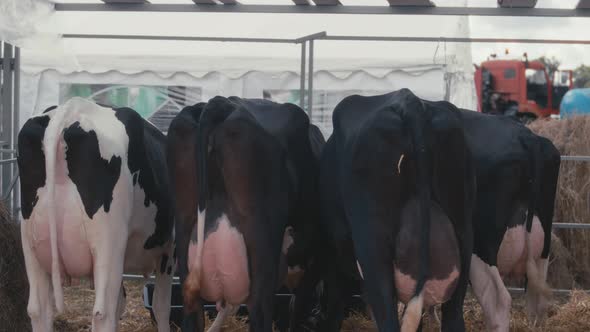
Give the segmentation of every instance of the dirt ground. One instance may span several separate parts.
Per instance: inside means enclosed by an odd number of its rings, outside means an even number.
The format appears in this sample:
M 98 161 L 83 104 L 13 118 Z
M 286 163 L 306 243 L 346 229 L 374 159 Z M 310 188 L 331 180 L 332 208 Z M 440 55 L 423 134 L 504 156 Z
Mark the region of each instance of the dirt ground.
M 575 292 L 569 297 L 555 297 L 548 314 L 548 319 L 541 325 L 534 327 L 527 321 L 524 309 L 524 297 L 519 295 L 514 297 L 511 318 L 511 331 L 519 332 L 538 331 L 547 332 L 551 331 L 566 332 L 590 331 L 590 296 L 582 291 Z M 92 309 L 94 297 L 94 293 L 85 282 L 78 286 L 65 288 L 66 312 L 55 320 L 55 329 L 59 332 L 67 332 L 90 331 L 90 316 Z M 149 313 L 143 306 L 142 293 L 142 283 L 137 281 L 126 281 L 127 297 L 127 303 L 126 310 L 120 323 L 120 332 L 157 332 L 151 321 Z M 480 307 L 472 296 L 468 296 L 465 305 L 465 317 L 468 331 L 484 331 L 485 327 Z M 341 331 L 352 332 L 377 331 L 373 323 L 362 315 L 358 314 L 346 320 Z M 244 319 L 232 318 L 226 325 L 224 331 L 240 332 L 248 330 Z M 438 326 L 431 317 L 425 317 L 425 331 L 438 331 Z

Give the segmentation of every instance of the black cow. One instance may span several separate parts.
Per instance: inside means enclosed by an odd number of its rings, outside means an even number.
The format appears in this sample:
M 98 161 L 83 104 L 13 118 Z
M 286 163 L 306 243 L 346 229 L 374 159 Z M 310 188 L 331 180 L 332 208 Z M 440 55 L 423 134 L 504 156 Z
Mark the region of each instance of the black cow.
M 93 331 L 115 331 L 124 306 L 123 272 L 147 275 L 156 272 L 154 311 L 160 332 L 169 331 L 170 298 L 172 277 L 174 270 L 172 256 L 173 244 L 173 218 L 165 156 L 165 136 L 131 109 L 102 107 L 90 101 L 79 98 L 73 98 L 62 105 L 48 109 L 42 114 L 28 120 L 19 133 L 18 150 L 18 165 L 21 178 L 21 200 L 23 220 L 21 224 L 22 243 L 30 289 L 28 309 L 34 331 L 48 331 L 52 328 L 54 298 L 58 313 L 63 310 L 62 280 L 67 283 L 71 278 L 92 277 L 96 294 L 92 318 Z
M 477 176 L 477 203 L 474 215 L 474 253 L 471 266 L 471 285 L 483 309 L 487 327 L 491 331 L 508 331 L 511 297 L 504 285 L 502 277 L 527 278 L 527 314 L 531 320 L 543 319 L 550 291 L 545 282 L 551 238 L 551 231 L 557 182 L 560 164 L 560 154 L 550 141 L 534 134 L 518 121 L 507 117 L 489 115 L 463 110 L 461 116 L 470 148 L 473 153 Z
M 318 233 L 314 231 L 319 219 L 318 177 L 319 169 L 319 154 L 324 141 L 318 129 L 310 125 L 308 117 L 300 108 L 291 104 L 279 104 L 266 100 L 214 97 L 211 101 L 183 110 L 170 126 L 168 152 L 171 175 L 175 186 L 178 260 L 186 315 L 182 327 L 184 331 L 203 330 L 202 299 L 218 303 L 219 316 L 213 326 L 213 330 L 242 303 L 248 303 L 251 329 L 255 331 L 271 331 L 274 293 L 282 284 L 302 284 L 295 291 L 298 299 L 310 296 L 309 287 L 317 277 L 311 273 Z M 294 313 L 306 311 L 307 299 L 295 303 Z M 297 318 L 292 321 L 298 324 L 302 321 Z
M 474 172 L 459 113 L 452 105 L 440 105 L 419 99 L 407 88 L 384 95 L 368 97 L 355 95 L 346 98 L 337 105 L 333 115 L 334 132 L 325 146 L 321 162 L 321 182 L 323 235 L 326 246 L 322 252 L 324 284 L 323 302 L 327 319 L 322 322 L 320 331 L 339 331 L 343 317 L 344 307 L 357 280 L 361 279 L 374 317 L 380 331 L 398 331 L 397 300 L 407 304 L 401 330 L 414 330 L 418 327 L 423 307 L 443 302 L 442 331 L 463 331 L 464 325 L 462 308 L 467 285 L 472 247 L 471 219 L 475 187 Z

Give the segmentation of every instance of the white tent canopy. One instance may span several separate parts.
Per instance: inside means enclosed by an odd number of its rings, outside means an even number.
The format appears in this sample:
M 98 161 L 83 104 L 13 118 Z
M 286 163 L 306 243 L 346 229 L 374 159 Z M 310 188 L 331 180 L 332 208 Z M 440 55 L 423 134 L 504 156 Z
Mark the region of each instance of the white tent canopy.
M 366 36 L 425 36 L 470 37 L 469 17 L 433 16 L 421 21 L 428 23 L 417 27 L 416 17 L 391 15 L 308 15 L 300 14 L 105 12 L 53 11 L 52 4 L 42 0 L 9 0 L 3 2 L 0 21 L 19 26 L 10 29 L 0 24 L 0 37 L 21 47 L 22 66 L 21 111 L 21 125 L 29 115 L 41 112 L 67 95 L 63 90 L 75 83 L 96 84 L 182 86 L 197 87 L 199 92 L 190 102 L 207 99 L 217 94 L 260 98 L 264 95 L 284 96 L 288 91 L 292 96 L 278 101 L 292 101 L 294 92 L 299 89 L 301 45 L 294 43 L 249 43 L 164 40 L 166 36 L 176 36 L 295 39 L 325 30 L 329 35 Z M 319 41 L 314 42 L 314 113 L 317 108 L 324 111 L 314 114 L 312 119 L 325 129 L 325 135 L 331 132 L 331 108 L 348 93 L 381 93 L 409 86 L 421 97 L 431 99 L 447 99 L 462 107 L 475 109 L 475 95 L 473 85 L 471 47 L 467 44 L 366 41 Z M 69 34 L 138 35 L 162 36 L 163 40 L 132 40 L 61 38 Z M 467 0 L 437 0 L 444 5 L 466 6 Z M 382 4 L 385 0 L 357 1 L 371 5 Z M 240 3 L 267 3 L 271 1 L 251 0 Z M 279 0 L 271 3 L 292 4 L 291 0 Z M 151 3 L 188 2 L 158 0 Z M 101 2 L 97 0 L 56 2 Z

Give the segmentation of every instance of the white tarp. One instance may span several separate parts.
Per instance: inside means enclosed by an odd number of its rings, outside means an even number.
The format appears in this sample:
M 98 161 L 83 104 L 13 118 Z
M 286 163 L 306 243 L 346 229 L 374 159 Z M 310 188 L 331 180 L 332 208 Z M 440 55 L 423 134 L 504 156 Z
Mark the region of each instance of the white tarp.
M 295 91 L 299 89 L 299 79 L 301 46 L 296 44 L 277 44 L 141 40 L 61 39 L 61 34 L 113 34 L 261 38 L 296 38 L 323 31 L 331 35 L 370 36 L 470 36 L 468 17 L 428 17 L 427 24 L 416 26 L 416 17 L 381 15 L 339 15 L 196 13 L 70 12 L 52 12 L 45 0 L 3 0 L 3 6 L 18 9 L 0 13 L 0 22 L 15 22 L 22 18 L 17 27 L 11 29 L 0 26 L 0 36 L 22 47 L 21 119 L 41 111 L 72 91 L 103 89 L 99 84 L 114 85 L 142 85 L 201 87 L 199 99 L 204 100 L 217 94 L 260 98 L 266 93 L 268 98 L 298 102 Z M 424 99 L 447 99 L 461 107 L 475 109 L 475 95 L 473 87 L 473 70 L 470 45 L 466 44 L 348 41 L 316 41 L 314 51 L 314 107 L 313 120 L 329 132 L 331 109 L 347 93 L 382 93 L 405 87 L 411 88 Z M 468 0 L 445 0 L 445 5 L 465 5 Z M 363 0 L 363 4 L 380 5 L 382 0 Z M 83 83 L 87 86 L 73 86 L 69 83 Z M 127 88 L 125 96 L 136 94 Z M 153 4 L 170 1 L 154 0 Z M 280 0 L 290 6 L 290 0 Z M 96 0 L 86 0 L 82 2 L 100 2 Z

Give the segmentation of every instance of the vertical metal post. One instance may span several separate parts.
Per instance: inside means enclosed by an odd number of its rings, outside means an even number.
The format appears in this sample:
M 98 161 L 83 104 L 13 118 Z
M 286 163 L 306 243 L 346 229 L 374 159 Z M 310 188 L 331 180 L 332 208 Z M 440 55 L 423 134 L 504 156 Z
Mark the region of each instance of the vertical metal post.
M 3 141 L 2 146 L 3 149 L 11 149 L 12 137 L 12 133 L 11 128 L 13 123 L 12 118 L 12 109 L 13 85 L 12 68 L 13 46 L 5 42 L 4 44 L 3 69 L 2 99 L 1 103 L 3 104 L 2 111 L 2 133 L 0 141 Z M 2 193 L 6 193 L 6 191 L 9 187 L 12 176 L 12 165 L 8 164 L 4 164 L 2 168 Z M 6 159 L 10 158 L 10 153 L 2 153 L 2 159 Z
M 309 66 L 308 71 L 309 69 L 308 76 L 309 74 L 308 81 L 308 110 L 307 108 L 309 118 L 311 123 L 312 121 L 313 99 L 313 69 L 314 45 L 314 41 L 312 38 L 309 42 Z
M 12 132 L 13 136 L 12 145 L 12 150 L 17 150 L 18 136 L 20 128 L 20 63 L 20 48 L 15 47 L 14 68 L 14 92 L 13 123 Z M 18 214 L 20 205 L 19 202 L 20 198 L 19 191 L 19 187 L 20 181 L 17 181 L 12 192 L 12 206 L 13 218 L 18 219 Z M 12 177 L 16 177 L 18 173 L 17 163 L 12 163 Z M 16 153 L 12 155 L 15 159 Z
M 0 40 L 0 148 L 4 148 L 4 114 L 3 96 L 5 91 L 4 86 L 4 67 L 6 62 L 4 58 L 4 42 Z M 4 164 L 0 164 L 0 190 L 2 190 L 4 184 L 3 173 L 4 168 Z M 4 153 L 0 153 L 0 159 L 4 159 Z
M 306 55 L 306 41 L 301 42 L 301 61 L 300 82 L 300 102 L 299 106 L 303 109 L 305 109 L 305 83 Z

